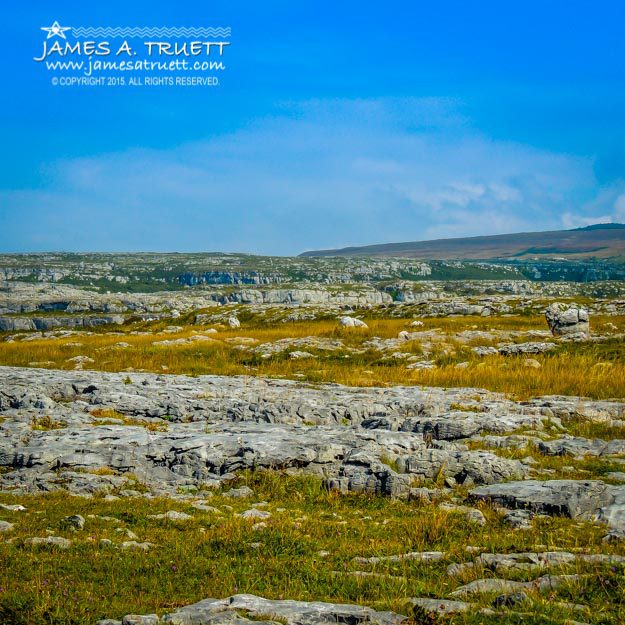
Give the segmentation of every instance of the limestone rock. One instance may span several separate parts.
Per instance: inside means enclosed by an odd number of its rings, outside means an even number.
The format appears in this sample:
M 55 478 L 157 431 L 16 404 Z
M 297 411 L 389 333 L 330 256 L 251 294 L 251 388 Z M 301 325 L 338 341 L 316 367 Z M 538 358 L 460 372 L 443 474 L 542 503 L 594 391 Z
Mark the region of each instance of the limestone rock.
M 179 521 L 184 521 L 193 519 L 193 516 L 186 513 L 173 510 L 170 510 L 165 513 L 153 515 L 148 515 L 148 518 L 160 520 Z
M 163 617 L 161 622 L 173 625 L 196 625 L 200 623 L 204 625 L 253 625 L 259 616 L 292 625 L 336 625 L 336 623 L 349 623 L 355 625 L 366 623 L 372 625 L 398 625 L 408 617 L 392 612 L 379 612 L 367 607 L 355 605 L 326 603 L 318 601 L 310 602 L 287 600 L 270 600 L 252 595 L 236 595 L 223 599 L 207 599 L 179 609 Z M 245 612 L 251 619 L 241 617 L 238 613 Z M 265 624 L 272 621 L 264 621 Z
M 73 515 L 67 516 L 63 519 L 63 524 L 73 528 L 79 530 L 83 529 L 85 524 L 85 519 L 80 514 Z
M 65 538 L 56 536 L 49 536 L 45 537 L 36 537 L 26 538 L 25 541 L 26 544 L 35 545 L 48 545 L 57 547 L 63 549 L 67 549 L 72 545 L 71 541 Z
M 347 328 L 361 328 L 365 329 L 368 328 L 366 323 L 359 319 L 347 316 L 344 316 L 339 319 L 339 326 Z
M 609 488 L 604 482 L 596 480 L 555 480 L 547 481 L 528 480 L 519 482 L 510 482 L 479 487 L 469 492 L 472 498 L 492 501 L 504 507 L 529 509 L 534 512 L 555 515 L 567 516 L 571 518 L 589 518 L 598 513 L 601 508 L 610 503 L 613 499 Z
M 554 336 L 564 336 L 578 334 L 589 336 L 590 334 L 589 318 L 588 311 L 582 307 L 570 306 L 560 303 L 553 303 L 545 310 L 545 315 L 549 328 Z
M 423 598 L 412 598 L 408 601 L 413 605 L 423 609 L 426 613 L 439 615 L 443 616 L 447 614 L 454 614 L 466 612 L 473 608 L 472 604 L 462 601 L 457 601 L 445 599 Z

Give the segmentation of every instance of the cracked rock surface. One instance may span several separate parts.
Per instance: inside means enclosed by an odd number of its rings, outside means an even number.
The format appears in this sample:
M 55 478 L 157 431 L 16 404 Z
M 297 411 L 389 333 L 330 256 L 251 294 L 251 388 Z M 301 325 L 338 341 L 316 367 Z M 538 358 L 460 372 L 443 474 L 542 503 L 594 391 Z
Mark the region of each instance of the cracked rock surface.
M 77 493 L 89 493 L 121 487 L 125 473 L 133 473 L 155 493 L 171 494 L 183 487 L 216 486 L 241 469 L 285 469 L 321 475 L 333 489 L 408 497 L 415 477 L 432 478 L 441 474 L 461 484 L 483 484 L 524 477 L 528 468 L 517 460 L 505 459 L 483 450 L 472 451 L 457 440 L 485 429 L 500 429 L 529 424 L 539 428 L 543 418 L 539 408 L 521 409 L 493 394 L 492 413 L 445 412 L 446 404 L 454 398 L 434 389 L 399 388 L 389 389 L 353 389 L 336 386 L 314 388 L 290 382 L 239 378 L 133 375 L 133 382 L 118 374 L 0 368 L 0 407 L 7 418 L 0 424 L 0 466 L 10 470 L 0 477 L 0 488 L 22 492 L 64 489 Z M 434 433 L 432 440 L 424 436 L 424 429 Z M 110 468 L 114 474 L 101 473 Z

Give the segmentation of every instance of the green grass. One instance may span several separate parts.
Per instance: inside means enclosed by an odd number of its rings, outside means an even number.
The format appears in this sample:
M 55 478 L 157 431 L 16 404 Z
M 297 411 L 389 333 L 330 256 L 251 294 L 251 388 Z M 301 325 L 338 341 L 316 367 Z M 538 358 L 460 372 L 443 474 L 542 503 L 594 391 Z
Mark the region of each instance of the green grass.
M 135 499 L 107 502 L 98 497 L 91 500 L 55 493 L 44 496 L 13 497 L 2 494 L 2 502 L 19 501 L 29 509 L 25 512 L 2 511 L 1 517 L 17 524 L 9 542 L 0 542 L 0 621 L 5 625 L 57 624 L 62 625 L 90 625 L 102 617 L 121 618 L 125 613 L 163 613 L 207 597 L 222 597 L 237 593 L 252 593 L 267 597 L 357 603 L 409 614 L 406 599 L 413 596 L 443 597 L 460 584 L 490 573 L 478 570 L 459 581 L 446 575 L 447 564 L 470 560 L 465 551 L 466 545 L 478 546 L 483 552 L 513 552 L 552 548 L 623 553 L 623 546 L 600 542 L 605 530 L 587 523 L 577 523 L 564 519 L 537 519 L 530 531 L 509 531 L 494 510 L 482 508 L 490 523 L 485 527 L 468 524 L 461 514 L 441 511 L 433 504 L 420 504 L 359 495 L 341 496 L 327 492 L 318 480 L 258 472 L 242 478 L 257 494 L 249 501 L 227 499 L 218 494 L 208 502 L 224 512 L 220 515 L 198 511 L 181 501 Z M 592 623 L 617 624 L 625 618 L 622 600 L 625 584 L 621 568 L 613 570 L 584 564 L 550 572 L 591 572 L 597 579 L 557 593 L 555 598 L 564 600 L 574 593 L 600 617 Z M 447 553 L 443 561 L 427 564 L 410 561 L 364 565 L 353 563 L 354 556 L 388 555 L 437 549 Z M 156 545 L 147 553 L 99 545 L 103 537 L 118 544 L 127 539 L 116 528 L 127 530 Z M 272 514 L 264 530 L 254 529 L 253 523 L 234 516 L 262 499 Z M 75 541 L 69 550 L 24 545 L 24 537 L 46 535 L 46 530 Z M 537 620 L 545 611 L 561 624 L 571 611 L 556 609 L 538 597 L 529 622 L 549 622 Z M 173 522 L 149 519 L 147 515 L 165 512 L 171 508 L 193 514 L 191 522 Z M 469 624 L 515 622 L 481 615 L 461 616 L 448 622 Z M 83 531 L 71 531 L 62 522 L 64 515 L 81 513 L 87 520 Z M 359 569 L 382 574 L 375 577 L 355 577 L 348 573 Z M 115 517 L 119 522 L 93 518 L 88 515 Z M 478 606 L 487 606 L 491 598 L 477 599 Z M 530 580 L 542 572 L 520 576 Z

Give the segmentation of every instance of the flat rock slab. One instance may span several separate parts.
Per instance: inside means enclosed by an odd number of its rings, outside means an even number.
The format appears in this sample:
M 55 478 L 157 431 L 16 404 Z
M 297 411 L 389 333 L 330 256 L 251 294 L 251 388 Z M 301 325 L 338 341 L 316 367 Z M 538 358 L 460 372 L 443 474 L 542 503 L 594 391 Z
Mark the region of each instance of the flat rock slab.
M 596 456 L 607 456 L 625 453 L 625 440 L 617 439 L 606 441 L 599 439 L 588 439 L 577 437 L 567 437 L 559 439 L 538 442 L 538 448 L 540 452 L 547 455 Z
M 429 562 L 437 562 L 441 560 L 445 557 L 445 553 L 438 551 L 431 552 L 412 552 L 401 554 L 386 556 L 358 557 L 354 557 L 353 561 L 358 564 L 377 564 L 385 562 L 399 562 L 406 561 Z
M 326 479 L 330 487 L 343 491 L 365 492 L 404 497 L 410 496 L 411 483 L 415 476 L 432 478 L 440 472 L 460 480 L 470 478 L 475 483 L 485 483 L 522 476 L 528 471 L 519 461 L 501 458 L 488 452 L 451 449 L 429 450 L 419 434 L 323 426 L 311 427 L 248 422 L 215 424 L 209 431 L 200 423 L 172 423 L 166 431 L 150 431 L 143 427 L 115 425 L 100 426 L 84 425 L 44 431 L 31 431 L 25 441 L 24 430 L 6 421 L 0 424 L 0 465 L 13 470 L 0 475 L 0 489 L 21 492 L 36 492 L 63 488 L 78 494 L 88 494 L 123 487 L 125 480 L 123 473 L 132 472 L 156 494 L 175 493 L 180 486 L 218 486 L 240 470 L 262 468 L 280 470 L 289 469 L 314 474 Z M 382 461 L 390 454 L 412 460 L 399 473 Z M 100 475 L 102 467 L 112 469 L 121 475 Z
M 505 579 L 493 578 L 478 579 L 458 588 L 449 595 L 453 598 L 460 598 L 475 595 L 497 593 L 509 594 L 518 593 L 526 591 L 534 591 L 543 592 L 555 590 L 564 586 L 578 582 L 581 576 L 577 575 L 545 575 L 532 581 L 524 582 Z
M 194 488 L 215 488 L 231 479 L 236 472 L 260 468 L 303 472 L 321 477 L 331 489 L 410 498 L 415 480 L 443 478 L 451 485 L 495 484 L 528 477 L 529 468 L 518 460 L 503 458 L 485 450 L 471 450 L 462 442 L 482 432 L 504 432 L 521 428 L 543 429 L 545 420 L 557 424 L 560 418 L 619 419 L 625 414 L 623 403 L 585 401 L 568 397 L 548 397 L 526 402 L 514 402 L 501 395 L 477 389 L 448 389 L 415 387 L 353 388 L 330 384 L 318 387 L 292 381 L 247 377 L 202 376 L 197 377 L 0 367 L 0 468 L 0 490 L 27 493 L 65 489 L 76 494 L 117 491 L 131 497 L 125 474 L 134 474 L 155 495 L 171 495 Z M 513 494 L 514 505 L 552 514 L 602 514 L 612 524 L 621 524 L 620 502 L 603 482 L 571 482 L 567 489 L 550 489 L 527 481 Z M 493 498 L 505 499 L 505 493 L 492 491 Z
M 263 617 L 269 620 L 277 619 L 290 625 L 336 625 L 336 623 L 349 623 L 355 625 L 366 622 L 375 625 L 396 625 L 408 619 L 406 616 L 392 612 L 379 612 L 367 607 L 345 604 L 336 604 L 321 602 L 309 602 L 286 600 L 270 600 L 247 594 L 241 594 L 219 600 L 215 599 L 207 599 L 179 609 L 163 617 L 161 622 L 176 625 L 215 625 L 226 622 L 230 623 L 234 617 L 235 623 L 257 623 L 256 617 Z M 239 616 L 238 611 L 250 616 L 250 619 Z
M 422 609 L 427 613 L 439 615 L 452 614 L 456 614 L 466 612 L 470 610 L 474 607 L 472 604 L 462 601 L 444 599 L 428 598 L 411 598 L 410 603 Z
M 322 477 L 332 489 L 402 497 L 410 496 L 414 479 L 433 479 L 440 474 L 456 483 L 480 484 L 523 478 L 529 471 L 521 462 L 458 444 L 453 440 L 486 428 L 506 428 L 524 425 L 542 426 L 541 407 L 529 408 L 487 393 L 489 411 L 477 413 L 450 410 L 451 400 L 460 401 L 468 390 L 445 391 L 398 387 L 391 389 L 362 389 L 331 385 L 319 388 L 293 382 L 250 378 L 169 376 L 23 369 L 0 367 L 0 411 L 5 418 L 0 425 L 0 466 L 10 471 L 0 474 L 0 490 L 26 493 L 64 489 L 77 494 L 93 494 L 99 491 L 129 490 L 124 475 L 133 473 L 155 494 L 175 494 L 181 488 L 216 487 L 232 478 L 237 471 L 260 468 L 306 472 Z M 427 425 L 432 438 L 423 437 Z M 32 423 L 43 423 L 33 430 Z
M 446 389 L 422 387 L 354 388 L 333 384 L 317 387 L 299 382 L 251 377 L 202 376 L 194 377 L 137 373 L 113 373 L 6 367 L 0 367 L 0 410 L 23 409 L 66 415 L 97 409 L 113 409 L 125 416 L 148 418 L 166 417 L 170 421 L 248 421 L 299 424 L 351 425 L 374 429 L 384 429 L 422 432 L 429 425 L 434 439 L 451 440 L 469 437 L 485 430 L 502 433 L 521 428 L 542 429 L 544 420 L 555 417 L 596 415 L 604 419 L 625 418 L 625 404 L 618 402 L 592 401 L 571 397 L 547 397 L 525 402 L 514 402 L 497 393 L 467 388 Z M 457 405 L 470 405 L 476 407 L 475 411 L 458 410 Z
M 484 486 L 473 489 L 469 496 L 474 499 L 490 501 L 505 508 L 524 509 L 536 513 L 602 521 L 614 529 L 625 530 L 625 486 L 609 485 L 599 480 L 550 480 L 546 481 L 526 480 Z

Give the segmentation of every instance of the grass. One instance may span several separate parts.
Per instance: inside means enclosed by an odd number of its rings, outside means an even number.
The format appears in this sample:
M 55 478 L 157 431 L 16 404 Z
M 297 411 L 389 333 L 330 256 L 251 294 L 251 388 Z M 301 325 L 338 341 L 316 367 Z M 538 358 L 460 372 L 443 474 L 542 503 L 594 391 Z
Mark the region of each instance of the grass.
M 153 418 L 149 420 L 130 417 L 124 415 L 113 409 L 94 409 L 90 414 L 96 418 L 92 423 L 93 426 L 109 425 L 114 424 L 118 425 L 137 426 L 143 427 L 150 431 L 157 432 L 155 431 L 164 432 L 168 431 L 168 423 L 162 419 L 156 420 Z
M 57 624 L 62 625 L 90 625 L 101 617 L 119 618 L 128 613 L 163 613 L 207 597 L 222 597 L 237 593 L 252 593 L 267 597 L 364 604 L 411 614 L 406 599 L 415 596 L 444 597 L 461 583 L 492 574 L 476 569 L 461 580 L 450 579 L 445 570 L 450 563 L 471 560 L 464 548 L 476 545 L 483 552 L 511 552 L 558 549 L 625 553 L 622 544 L 602 544 L 603 529 L 590 524 L 561 519 L 536 519 L 530 531 L 509 531 L 494 510 L 482 508 L 490 523 L 484 527 L 468 524 L 461 514 L 442 511 L 434 504 L 418 504 L 360 495 L 340 496 L 326 491 L 316 479 L 255 472 L 240 479 L 257 493 L 251 501 L 225 499 L 219 492 L 208 501 L 223 514 L 202 512 L 181 501 L 135 499 L 111 501 L 70 497 L 61 493 L 19 497 L 27 512 L 2 511 L 2 517 L 17 524 L 9 542 L 0 542 L 0 621 L 5 625 Z M 551 572 L 591 573 L 594 577 L 546 597 L 535 596 L 536 603 L 524 623 L 561 623 L 575 614 L 554 604 L 571 598 L 590 607 L 596 625 L 623 623 L 625 608 L 622 604 L 625 581 L 621 567 L 609 568 L 581 564 Z M 353 563 L 355 556 L 377 556 L 438 549 L 446 554 L 442 562 L 422 563 L 408 560 L 367 565 Z M 235 515 L 263 499 L 272 515 L 263 530 Z M 470 625 L 515 622 L 508 612 L 490 617 L 482 614 L 459 615 L 446 622 Z M 155 545 L 148 553 L 101 545 L 101 538 L 119 545 L 125 539 L 127 529 Z M 25 537 L 45 536 L 47 531 L 74 541 L 68 550 L 24 544 Z M 174 522 L 147 518 L 174 508 L 194 515 L 192 521 Z M 71 531 L 62 521 L 67 514 L 81 514 L 87 519 L 84 531 Z M 359 578 L 349 573 L 360 569 L 380 575 Z M 477 606 L 487 607 L 493 597 L 476 598 Z M 0 498 L 5 504 L 18 499 L 4 493 Z M 521 574 L 521 579 L 533 579 L 543 572 Z
M 248 314 L 241 329 L 222 328 L 215 334 L 206 334 L 210 340 L 177 345 L 153 345 L 157 341 L 188 338 L 202 334 L 209 326 L 184 325 L 182 331 L 172 334 L 164 332 L 165 323 L 131 325 L 109 331 L 64 337 L 0 343 L 0 365 L 25 366 L 33 362 L 50 362 L 55 368 L 72 369 L 76 364 L 69 359 L 82 354 L 95 360 L 86 367 L 104 371 L 142 371 L 175 374 L 253 375 L 296 379 L 317 383 L 338 383 L 355 386 L 421 385 L 445 387 L 477 387 L 507 393 L 520 399 L 551 394 L 577 395 L 600 399 L 625 397 L 625 345 L 622 340 L 614 339 L 600 343 L 566 344 L 550 354 L 530 355 L 542 365 L 536 369 L 527 367 L 523 356 L 512 357 L 494 356 L 479 358 L 457 335 L 464 330 L 524 331 L 545 329 L 543 317 L 456 317 L 424 320 L 424 326 L 417 331 L 434 331 L 399 345 L 396 349 L 420 359 L 425 349 L 438 366 L 429 370 L 411 370 L 406 367 L 407 361 L 384 357 L 383 353 L 367 347 L 363 344 L 374 337 L 385 339 L 396 338 L 401 330 L 412 330 L 405 319 L 367 319 L 368 329 L 339 329 L 334 318 L 284 323 L 279 320 L 268 322 L 259 315 Z M 343 347 L 335 351 L 307 348 L 316 358 L 291 360 L 286 350 L 267 358 L 227 341 L 239 337 L 254 339 L 257 345 L 276 342 L 281 339 L 310 337 L 343 341 Z M 609 322 L 623 326 L 623 317 L 596 317 L 592 326 L 599 331 Z M 460 362 L 468 362 L 467 368 L 456 368 Z M 115 345 L 123 341 L 131 346 L 126 348 Z M 489 343 L 481 339 L 470 343 Z M 529 340 L 518 336 L 512 340 Z
M 610 567 L 580 563 L 548 572 L 582 574 L 579 580 L 546 596 L 530 592 L 532 602 L 512 610 L 477 611 L 491 606 L 493 596 L 476 597 L 476 610 L 442 621 L 411 608 L 408 599 L 416 596 L 444 598 L 459 585 L 494 573 L 475 568 L 455 579 L 446 574 L 448 564 L 471 561 L 467 546 L 494 553 L 561 550 L 625 555 L 625 543 L 602 543 L 605 527 L 563 518 L 534 518 L 531 530 L 510 530 L 496 511 L 482 504 L 487 526 L 468 523 L 462 514 L 440 510 L 434 503 L 396 501 L 365 495 L 337 495 L 324 489 L 320 480 L 259 471 L 240 476 L 234 485 L 249 484 L 257 494 L 248 501 L 201 493 L 221 514 L 196 510 L 188 500 L 78 498 L 59 492 L 25 496 L 0 494 L 0 502 L 25 504 L 25 513 L 0 509 L 0 518 L 16 525 L 0 538 L 0 624 L 5 625 L 91 625 L 102 617 L 120 618 L 127 613 L 163 613 L 204 598 L 251 592 L 265 597 L 355 603 L 409 614 L 414 625 L 442 622 L 460 625 L 536 624 L 591 620 L 594 625 L 615 625 L 625 622 L 625 581 L 623 566 Z M 462 317 L 423 319 L 424 327 L 412 328 L 409 319 L 388 318 L 382 309 L 367 312 L 368 329 L 339 330 L 335 318 L 285 322 L 279 314 L 262 315 L 235 308 L 244 327 L 235 330 L 222 326 L 206 341 L 160 346 L 153 342 L 198 336 L 217 324 L 193 326 L 191 313 L 175 321 L 183 330 L 172 334 L 165 331 L 170 321 L 132 324 L 62 337 L 0 343 L 0 364 L 18 366 L 51 361 L 56 368 L 74 369 L 73 357 L 83 355 L 94 359 L 86 368 L 124 373 L 124 384 L 132 385 L 135 370 L 174 374 L 256 375 L 361 386 L 415 385 L 481 387 L 523 398 L 559 394 L 604 398 L 625 398 L 625 344 L 616 338 L 600 343 L 565 344 L 550 354 L 530 355 L 542 366 L 528 369 L 524 357 L 476 357 L 471 346 L 535 340 L 514 332 L 546 329 L 543 317 L 532 314 L 510 317 Z M 544 456 L 532 447 L 490 450 L 509 458 L 535 457 L 535 474 L 547 478 L 605 479 L 607 472 L 621 470 L 619 460 Z M 313 353 L 316 358 L 292 360 L 286 351 L 266 358 L 227 339 L 253 338 L 253 347 L 286 339 L 314 338 L 343 342 L 335 352 L 313 347 L 293 347 Z M 436 362 L 437 368 L 420 371 L 407 369 L 408 359 L 389 358 L 366 343 L 375 337 L 395 340 L 401 330 L 424 332 L 415 340 L 398 344 L 397 351 Z M 568 434 L 601 439 L 625 438 L 625 428 L 579 416 L 564 420 Z M 167 430 L 167 418 L 146 420 L 126 416 L 111 408 L 92 410 L 93 427 L 113 423 Z M 443 561 L 426 564 L 408 560 L 367 565 L 354 563 L 354 558 L 435 550 L 446 552 Z M 262 528 L 236 515 L 260 500 L 272 515 Z M 26 537 L 58 535 L 74 541 L 69 550 L 26 544 Z M 154 545 L 148 552 L 120 549 L 129 532 Z M 193 521 L 175 522 L 148 518 L 173 509 L 193 514 Z M 31 428 L 47 430 L 66 426 L 48 415 L 33 418 Z M 453 411 L 480 412 L 480 394 L 451 406 Z M 601 333 L 611 322 L 623 329 L 625 317 L 593 317 L 593 328 Z M 512 332 L 509 337 L 467 339 L 464 330 Z M 62 522 L 69 513 L 86 517 L 85 530 L 74 531 Z M 123 488 L 146 492 L 137 477 L 126 473 Z M 531 581 L 545 571 L 522 572 L 506 577 Z M 560 604 L 567 601 L 586 605 L 581 613 Z M 547 434 L 557 439 L 563 432 L 554 427 Z M 118 475 L 108 468 L 95 473 Z M 381 461 L 394 467 L 390 455 Z M 468 446 L 481 448 L 477 440 Z M 454 496 L 466 494 L 460 487 Z
M 54 419 L 48 415 L 38 417 L 34 415 L 31 420 L 31 429 L 34 430 L 46 431 L 60 429 L 67 427 L 62 421 Z

